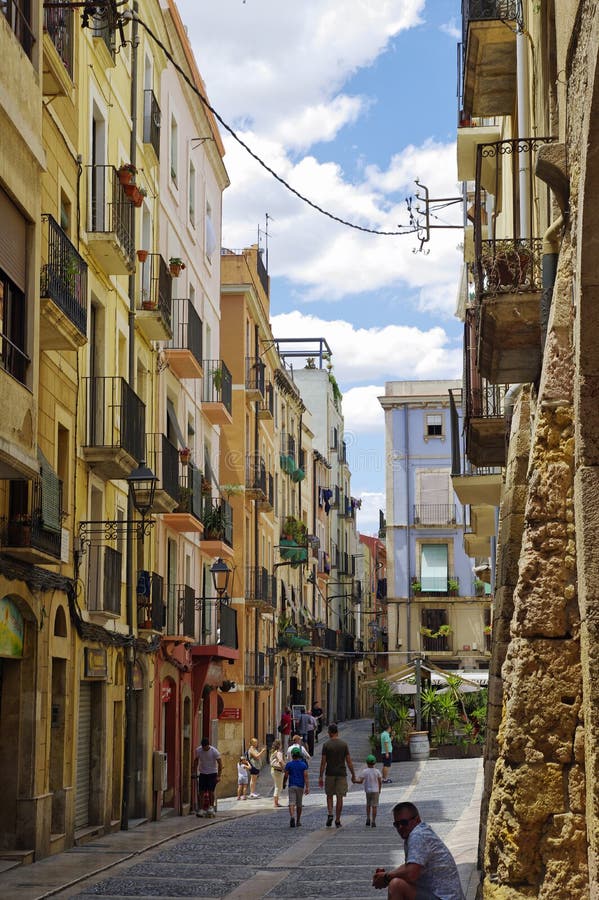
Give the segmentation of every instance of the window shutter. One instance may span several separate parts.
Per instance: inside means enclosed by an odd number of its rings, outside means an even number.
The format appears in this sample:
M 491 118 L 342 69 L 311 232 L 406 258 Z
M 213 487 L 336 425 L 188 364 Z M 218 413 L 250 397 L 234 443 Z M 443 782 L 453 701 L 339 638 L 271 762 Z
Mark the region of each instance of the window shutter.
M 41 484 L 41 513 L 42 527 L 47 531 L 61 533 L 61 490 L 59 478 L 42 452 L 38 448 L 38 459 L 40 464 Z
M 25 219 L 4 191 L 0 188 L 0 267 L 21 291 L 25 292 L 26 288 L 27 230 L 27 224 Z
M 448 564 L 448 548 L 446 544 L 430 544 L 422 546 L 421 565 L 421 588 L 423 592 L 447 592 Z

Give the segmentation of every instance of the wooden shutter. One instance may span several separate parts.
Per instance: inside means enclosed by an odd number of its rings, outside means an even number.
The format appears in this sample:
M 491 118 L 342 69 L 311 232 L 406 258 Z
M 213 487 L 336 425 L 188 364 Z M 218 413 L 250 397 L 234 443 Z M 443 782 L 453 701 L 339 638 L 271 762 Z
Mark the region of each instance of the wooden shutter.
M 5 192 L 0 188 L 0 267 L 16 285 L 21 291 L 26 292 L 27 231 L 27 224 L 26 220 Z

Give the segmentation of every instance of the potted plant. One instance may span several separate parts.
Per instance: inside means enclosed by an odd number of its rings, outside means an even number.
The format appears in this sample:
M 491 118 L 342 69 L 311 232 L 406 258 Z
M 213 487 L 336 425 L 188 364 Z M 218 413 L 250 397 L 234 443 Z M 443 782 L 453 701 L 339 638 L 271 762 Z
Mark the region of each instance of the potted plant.
M 221 505 L 207 505 L 202 519 L 202 523 L 204 527 L 204 539 L 222 540 L 224 536 L 227 522 L 224 510 Z
M 491 625 L 487 625 L 483 627 L 483 632 L 485 636 L 490 636 L 492 633 L 492 627 Z
M 171 257 L 169 260 L 169 270 L 172 277 L 179 277 L 181 271 L 185 269 L 185 265 L 182 259 L 178 257 Z
M 147 250 L 142 249 L 138 249 L 137 252 L 137 257 L 139 261 L 139 262 L 144 263 L 147 259 L 149 251 Z
M 421 582 L 417 580 L 413 580 L 412 583 L 412 590 L 414 594 L 420 594 L 422 590 Z
M 222 379 L 223 375 L 221 367 L 216 367 L 212 372 L 212 381 L 214 389 L 217 393 L 220 393 L 222 386 Z
M 134 178 L 137 172 L 137 168 L 131 163 L 126 163 L 121 165 L 117 172 L 120 184 L 123 185 L 128 185 Z
M 139 189 L 137 185 L 132 181 L 124 184 L 123 187 L 126 196 L 127 196 L 134 204 L 139 196 Z
M 191 449 L 188 447 L 184 447 L 179 450 L 179 455 L 181 464 L 185 466 L 189 464 L 191 457 Z
M 454 578 L 448 578 L 447 584 L 448 592 L 453 595 L 457 595 L 459 588 L 459 583 L 458 579 Z
M 141 292 L 142 309 L 147 310 L 155 310 L 157 307 L 156 301 L 151 298 L 148 289 L 142 289 Z
M 133 199 L 133 204 L 136 208 L 140 208 L 142 206 L 144 198 L 147 196 L 147 191 L 144 187 L 139 187 L 137 191 L 137 195 Z

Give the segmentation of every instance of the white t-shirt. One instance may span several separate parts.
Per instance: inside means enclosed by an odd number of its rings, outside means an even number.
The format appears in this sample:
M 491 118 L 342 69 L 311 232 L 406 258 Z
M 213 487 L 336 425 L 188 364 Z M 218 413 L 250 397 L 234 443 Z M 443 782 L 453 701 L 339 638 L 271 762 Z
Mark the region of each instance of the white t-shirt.
M 291 752 L 293 748 L 297 747 L 301 750 L 302 756 L 306 762 L 310 762 L 311 758 L 309 754 L 303 746 L 296 743 L 290 745 L 287 751 L 286 755 L 288 760 L 292 760 L 292 752 Z
M 379 771 L 374 767 L 365 767 L 360 773 L 359 778 L 364 779 L 363 783 L 365 792 L 369 793 L 380 792 L 381 789 L 382 777 Z
M 201 746 L 196 749 L 196 757 L 198 760 L 198 772 L 205 775 L 218 773 L 218 769 L 217 760 L 221 759 L 221 755 L 215 747 L 209 746 L 205 751 Z
M 416 863 L 424 868 L 418 881 L 418 890 L 424 893 L 427 891 L 440 900 L 464 900 L 464 895 L 462 890 L 458 871 L 454 858 L 444 843 L 426 823 L 420 822 L 410 833 L 404 844 L 406 863 Z

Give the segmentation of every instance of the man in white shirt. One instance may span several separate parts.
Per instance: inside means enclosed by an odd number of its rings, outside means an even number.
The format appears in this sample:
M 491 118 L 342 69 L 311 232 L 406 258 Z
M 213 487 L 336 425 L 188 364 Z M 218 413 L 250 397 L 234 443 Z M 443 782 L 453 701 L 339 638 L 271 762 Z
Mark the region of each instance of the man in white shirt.
M 308 763 L 310 762 L 311 758 L 309 754 L 303 745 L 302 740 L 300 735 L 296 734 L 292 736 L 292 741 L 287 751 L 287 759 L 290 760 L 292 759 L 292 751 L 294 747 L 299 748 L 301 752 L 301 757 Z
M 210 745 L 208 738 L 204 737 L 201 741 L 201 745 L 196 749 L 194 763 L 194 771 L 197 775 L 197 810 L 196 815 L 209 817 L 215 815 L 215 792 L 216 784 L 220 781 L 222 772 L 222 760 L 218 749 Z

